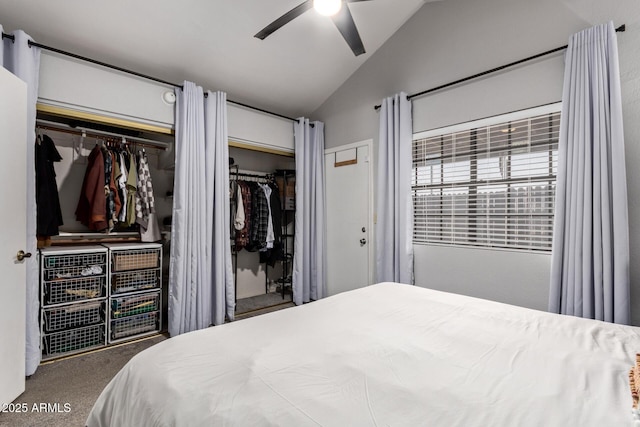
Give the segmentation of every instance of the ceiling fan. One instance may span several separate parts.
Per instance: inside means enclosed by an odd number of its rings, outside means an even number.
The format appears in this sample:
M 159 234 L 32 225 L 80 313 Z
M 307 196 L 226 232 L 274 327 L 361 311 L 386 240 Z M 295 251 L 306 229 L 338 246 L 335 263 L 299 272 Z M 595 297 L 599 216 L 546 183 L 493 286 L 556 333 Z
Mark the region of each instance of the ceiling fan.
M 355 56 L 365 53 L 365 49 L 348 6 L 349 3 L 371 0 L 306 0 L 277 19 L 268 25 L 254 36 L 262 40 L 283 26 L 313 7 L 322 15 L 330 16 L 334 23 L 353 52 Z

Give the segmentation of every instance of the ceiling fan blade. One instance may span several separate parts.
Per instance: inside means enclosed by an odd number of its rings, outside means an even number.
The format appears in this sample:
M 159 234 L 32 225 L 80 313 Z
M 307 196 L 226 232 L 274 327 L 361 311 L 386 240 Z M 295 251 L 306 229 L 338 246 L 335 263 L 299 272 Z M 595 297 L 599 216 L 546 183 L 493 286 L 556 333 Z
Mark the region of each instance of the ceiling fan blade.
M 278 18 L 263 29 L 254 36 L 255 37 L 264 40 L 268 36 L 283 26 L 313 7 L 313 0 L 307 0 L 302 3 Z
M 334 23 L 352 50 L 355 56 L 365 53 L 365 49 L 352 16 L 346 3 L 335 16 L 331 17 Z

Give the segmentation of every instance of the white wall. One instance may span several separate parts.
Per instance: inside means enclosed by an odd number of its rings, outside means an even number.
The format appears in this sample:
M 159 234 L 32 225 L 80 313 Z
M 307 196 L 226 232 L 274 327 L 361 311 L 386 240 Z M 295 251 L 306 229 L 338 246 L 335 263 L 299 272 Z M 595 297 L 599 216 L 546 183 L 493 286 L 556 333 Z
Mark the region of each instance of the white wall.
M 547 283 L 550 272 L 550 255 L 503 250 L 495 251 L 484 249 L 423 245 L 414 245 L 416 282 L 421 286 L 433 289 L 473 296 L 547 311 L 548 297 L 547 292 L 540 292 L 539 287 L 541 283 Z
M 251 146 L 270 149 L 287 153 L 294 153 L 294 147 L 293 124 L 291 120 L 264 113 L 230 103 L 228 103 L 228 134 L 231 141 L 239 142 Z
M 447 0 L 426 4 L 341 87 L 313 114 L 314 118 L 325 122 L 325 140 L 328 148 L 372 137 L 377 148 L 378 116 L 373 108 L 384 97 L 402 91 L 412 94 L 427 89 L 566 44 L 572 33 L 612 19 L 617 26 L 625 22 L 628 31 L 618 34 L 624 110 L 629 203 L 632 294 L 632 307 L 640 307 L 640 265 L 632 261 L 640 258 L 640 177 L 636 167 L 639 161 L 640 115 L 640 48 L 637 41 L 640 36 L 640 3 L 632 0 L 610 2 L 602 0 Z M 433 246 L 415 246 L 416 284 L 535 308 L 545 309 L 547 305 L 550 259 L 549 255 Z M 553 102 L 561 100 L 563 73 L 563 54 L 557 54 L 414 100 L 414 131 L 421 131 Z M 640 310 L 632 309 L 633 324 L 640 325 Z
M 122 119 L 169 129 L 174 125 L 174 106 L 163 101 L 163 94 L 168 91 L 173 92 L 174 87 L 162 84 L 65 56 L 44 51 L 41 56 L 40 78 L 38 91 L 39 103 L 79 111 L 97 114 L 106 117 Z

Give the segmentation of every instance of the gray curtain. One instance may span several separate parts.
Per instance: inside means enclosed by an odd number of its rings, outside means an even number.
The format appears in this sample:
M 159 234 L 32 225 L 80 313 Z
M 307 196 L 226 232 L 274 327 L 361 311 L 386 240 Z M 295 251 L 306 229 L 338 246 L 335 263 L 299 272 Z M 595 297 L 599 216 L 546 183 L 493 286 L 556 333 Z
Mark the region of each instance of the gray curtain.
M 13 32 L 16 41 L 4 38 L 0 44 L 0 64 L 26 83 L 28 96 L 27 105 L 27 138 L 24 142 L 27 146 L 27 172 L 26 181 L 27 215 L 26 222 L 27 230 L 25 251 L 33 254 L 37 254 L 36 241 L 36 219 L 34 145 L 35 139 L 36 106 L 38 95 L 39 69 L 40 65 L 40 49 L 35 47 L 29 47 L 28 42 L 31 38 L 21 30 Z M 26 260 L 26 375 L 32 375 L 36 370 L 41 360 L 39 315 L 39 276 L 37 258 L 34 256 Z M 0 34 L 3 28 L 0 24 Z
M 217 325 L 225 323 L 225 313 L 229 320 L 234 320 L 235 304 L 235 292 L 231 253 L 230 234 L 229 171 L 228 137 L 227 118 L 227 101 L 226 93 L 218 91 L 214 93 L 208 92 L 205 105 L 205 130 L 207 161 L 206 165 L 207 175 L 207 182 L 213 181 L 213 185 L 207 199 L 208 217 L 213 217 L 213 229 L 207 234 L 213 237 L 212 248 L 213 312 L 213 324 Z
M 388 281 L 409 284 L 413 284 L 413 203 L 411 193 L 412 148 L 412 117 L 411 104 L 405 92 L 384 99 L 381 104 L 380 117 L 378 167 L 376 193 L 376 208 L 377 216 L 375 240 L 376 254 L 376 282 Z
M 226 114 L 226 94 L 210 92 L 205 104 L 203 89 L 193 83 L 185 81 L 183 89 L 177 89 L 175 149 L 176 153 L 169 286 L 169 334 L 173 336 L 224 322 L 224 315 L 230 300 L 234 301 L 230 251 L 229 209 L 228 194 L 228 168 Z
M 625 163 L 620 83 L 616 34 L 613 23 L 596 26 L 573 35 L 570 39 L 566 55 L 558 156 L 558 164 L 549 311 L 625 324 L 630 322 L 630 301 L 628 222 Z
M 308 119 L 300 118 L 294 125 L 296 180 L 295 188 L 296 194 L 295 230 L 292 284 L 293 288 L 293 301 L 297 305 L 322 298 L 326 295 L 326 218 L 324 172 L 324 123 L 316 121 L 311 125 Z

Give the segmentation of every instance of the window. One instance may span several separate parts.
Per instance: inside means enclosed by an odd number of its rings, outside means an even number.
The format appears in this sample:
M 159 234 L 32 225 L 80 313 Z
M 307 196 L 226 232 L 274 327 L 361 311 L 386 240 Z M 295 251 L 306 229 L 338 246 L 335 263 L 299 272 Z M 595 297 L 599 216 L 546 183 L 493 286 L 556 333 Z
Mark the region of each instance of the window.
M 560 115 L 558 104 L 548 106 L 439 130 L 414 135 L 412 187 L 414 210 L 414 244 L 432 243 L 466 246 L 551 251 L 557 165 L 557 150 Z

